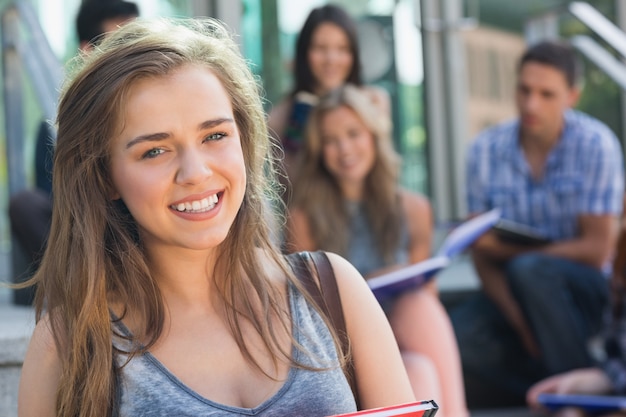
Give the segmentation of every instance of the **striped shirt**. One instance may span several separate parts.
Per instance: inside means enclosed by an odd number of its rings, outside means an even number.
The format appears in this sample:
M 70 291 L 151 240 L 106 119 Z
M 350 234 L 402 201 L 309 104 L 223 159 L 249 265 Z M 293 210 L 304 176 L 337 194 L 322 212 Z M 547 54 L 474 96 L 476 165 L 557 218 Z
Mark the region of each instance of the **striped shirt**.
M 499 124 L 482 132 L 471 145 L 467 157 L 467 199 L 470 213 L 480 213 L 498 206 L 502 211 L 502 218 L 534 227 L 546 237 L 556 241 L 574 238 L 578 235 L 578 216 L 588 214 L 595 215 L 620 214 L 622 209 L 624 185 L 622 153 L 618 140 L 608 127 L 596 119 L 577 111 L 569 110 L 564 113 L 564 127 L 560 139 L 547 158 L 543 178 L 534 179 L 519 142 L 519 120 Z

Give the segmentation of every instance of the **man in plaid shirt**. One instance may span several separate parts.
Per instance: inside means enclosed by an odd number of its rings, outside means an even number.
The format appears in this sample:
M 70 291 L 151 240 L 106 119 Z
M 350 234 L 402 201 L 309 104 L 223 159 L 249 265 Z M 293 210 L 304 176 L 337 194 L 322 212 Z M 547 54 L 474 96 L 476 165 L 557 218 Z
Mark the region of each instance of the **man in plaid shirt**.
M 503 218 L 535 229 L 550 243 L 526 245 L 504 241 L 493 230 L 481 237 L 472 247 L 472 257 L 483 291 L 451 312 L 466 375 L 503 392 L 522 402 L 529 386 L 539 378 L 592 364 L 586 343 L 600 330 L 603 310 L 607 301 L 606 267 L 610 261 L 617 237 L 617 220 L 621 212 L 624 185 L 622 151 L 614 134 L 600 121 L 572 109 L 578 98 L 579 63 L 572 47 L 556 42 L 542 42 L 529 48 L 519 61 L 516 96 L 519 118 L 483 131 L 470 146 L 467 161 L 468 209 L 472 216 L 499 206 Z

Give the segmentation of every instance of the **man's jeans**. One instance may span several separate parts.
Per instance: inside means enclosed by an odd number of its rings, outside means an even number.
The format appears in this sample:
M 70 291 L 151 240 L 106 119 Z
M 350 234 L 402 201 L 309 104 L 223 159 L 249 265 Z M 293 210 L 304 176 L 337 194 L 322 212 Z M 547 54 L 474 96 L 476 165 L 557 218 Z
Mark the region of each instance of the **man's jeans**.
M 482 293 L 478 293 L 451 311 L 451 317 L 459 345 L 464 371 L 487 384 L 518 396 L 523 396 L 531 384 L 546 376 L 576 368 L 591 366 L 592 360 L 587 348 L 588 340 L 600 331 L 603 313 L 608 301 L 608 283 L 603 273 L 591 267 L 564 259 L 536 253 L 530 253 L 519 256 L 508 263 L 506 270 L 506 277 L 514 297 L 519 303 L 541 349 L 541 360 L 532 359 L 526 352 L 520 339 L 493 302 Z

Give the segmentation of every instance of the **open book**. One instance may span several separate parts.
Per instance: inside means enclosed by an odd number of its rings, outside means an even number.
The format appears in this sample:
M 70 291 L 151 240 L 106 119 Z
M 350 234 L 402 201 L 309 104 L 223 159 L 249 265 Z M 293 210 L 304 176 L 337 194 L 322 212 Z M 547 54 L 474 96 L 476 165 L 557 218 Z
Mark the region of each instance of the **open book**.
M 355 416 L 362 417 L 366 416 L 371 417 L 399 416 L 414 417 L 430 417 L 434 416 L 438 409 L 437 404 L 431 400 L 427 400 L 399 405 L 366 410 L 359 411 L 359 412 L 337 415 L 330 417 L 348 417 Z
M 591 414 L 605 414 L 613 412 L 622 412 L 626 411 L 626 397 L 593 395 L 563 394 L 557 394 L 543 393 L 538 396 L 538 402 L 551 411 L 555 411 L 564 407 L 575 407 L 580 408 Z
M 501 213 L 499 209 L 494 209 L 463 222 L 448 234 L 434 257 L 368 280 L 368 284 L 379 301 L 396 295 L 408 289 L 418 287 L 422 285 L 433 277 L 438 272 L 449 265 L 452 259 L 466 249 L 479 237 L 499 221 Z

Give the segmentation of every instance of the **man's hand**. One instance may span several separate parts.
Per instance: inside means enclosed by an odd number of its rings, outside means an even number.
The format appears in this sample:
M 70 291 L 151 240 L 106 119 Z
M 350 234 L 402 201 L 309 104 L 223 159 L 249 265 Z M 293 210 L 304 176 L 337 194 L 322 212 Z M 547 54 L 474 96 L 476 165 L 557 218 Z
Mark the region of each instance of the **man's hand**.
M 539 250 L 541 246 L 518 245 L 502 241 L 495 232 L 490 230 L 483 234 L 475 241 L 471 247 L 474 252 L 500 262 L 507 261 L 514 257 L 527 252 L 535 250 Z

